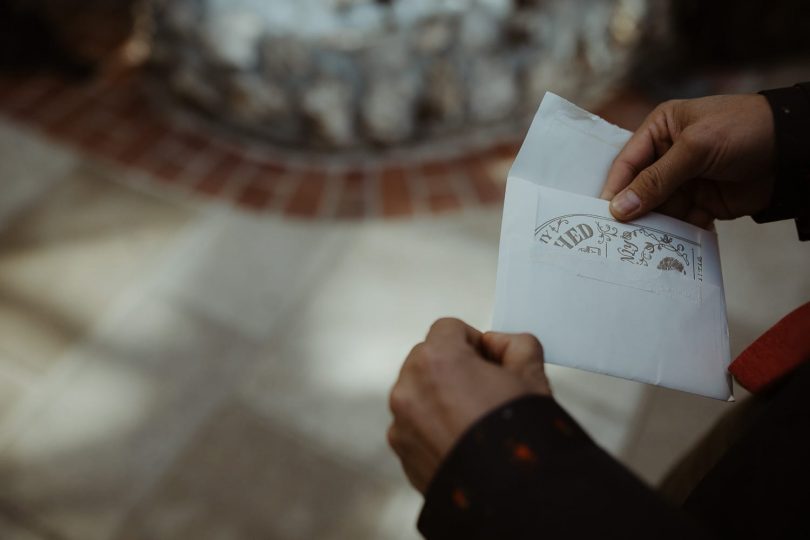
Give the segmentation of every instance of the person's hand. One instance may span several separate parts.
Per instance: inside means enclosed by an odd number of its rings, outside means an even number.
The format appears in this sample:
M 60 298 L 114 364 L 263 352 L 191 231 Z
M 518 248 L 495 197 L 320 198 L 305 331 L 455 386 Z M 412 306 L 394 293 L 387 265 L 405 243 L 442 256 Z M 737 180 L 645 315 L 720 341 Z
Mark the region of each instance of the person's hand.
M 601 197 L 611 201 L 610 211 L 618 220 L 627 221 L 655 210 L 706 228 L 716 219 L 730 219 L 763 211 L 769 204 L 773 188 L 775 143 L 772 113 L 765 97 L 758 95 L 734 95 L 670 101 L 659 105 L 645 120 L 615 159 L 609 172 Z
M 460 436 L 478 419 L 500 405 L 526 394 L 550 395 L 551 391 L 544 371 L 542 347 L 536 338 L 528 334 L 481 333 L 457 319 L 441 319 L 433 324 L 424 342 L 415 346 L 405 361 L 397 381 L 390 394 L 390 407 L 394 418 L 388 433 L 388 442 L 399 457 L 407 477 L 416 489 L 424 493 L 443 459 Z

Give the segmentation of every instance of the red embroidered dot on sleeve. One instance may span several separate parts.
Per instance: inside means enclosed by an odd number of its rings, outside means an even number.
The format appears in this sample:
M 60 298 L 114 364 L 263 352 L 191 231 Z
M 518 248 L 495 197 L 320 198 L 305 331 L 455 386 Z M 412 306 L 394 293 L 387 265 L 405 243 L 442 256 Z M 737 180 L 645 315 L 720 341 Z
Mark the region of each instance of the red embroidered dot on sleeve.
M 569 436 L 573 435 L 573 430 L 571 426 L 563 419 L 558 417 L 553 420 L 553 425 L 555 429 L 556 429 L 564 435 Z
M 454 505 L 458 508 L 462 510 L 466 510 L 469 506 L 469 501 L 465 492 L 461 488 L 457 488 L 452 491 L 451 497 Z
M 515 445 L 512 452 L 514 457 L 517 461 L 525 463 L 536 463 L 537 457 L 533 450 L 527 445 L 522 443 Z

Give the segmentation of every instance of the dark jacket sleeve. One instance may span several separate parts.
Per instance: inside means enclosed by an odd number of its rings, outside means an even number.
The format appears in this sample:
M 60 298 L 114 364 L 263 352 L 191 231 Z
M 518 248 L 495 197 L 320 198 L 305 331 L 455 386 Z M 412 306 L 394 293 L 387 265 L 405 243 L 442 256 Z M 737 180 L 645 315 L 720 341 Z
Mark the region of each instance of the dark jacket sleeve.
M 758 224 L 785 219 L 795 219 L 800 240 L 810 240 L 810 82 L 787 88 L 767 90 L 760 93 L 767 98 L 773 114 L 776 142 L 776 179 L 771 204 L 768 208 L 752 217 Z
M 551 398 L 532 396 L 517 399 L 492 412 L 473 426 L 462 438 L 443 463 L 430 485 L 418 524 L 419 531 L 428 539 L 538 539 L 581 538 L 662 539 L 705 538 L 703 531 L 685 515 L 666 505 L 655 494 L 593 442 L 564 410 Z

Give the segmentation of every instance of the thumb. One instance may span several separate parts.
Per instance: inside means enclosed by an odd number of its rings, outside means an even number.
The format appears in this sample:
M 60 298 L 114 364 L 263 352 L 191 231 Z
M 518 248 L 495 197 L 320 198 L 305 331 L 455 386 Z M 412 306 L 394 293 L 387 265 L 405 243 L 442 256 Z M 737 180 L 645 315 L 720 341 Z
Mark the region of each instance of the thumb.
M 543 373 L 543 363 L 544 359 L 542 346 L 536 337 L 528 333 L 516 334 L 511 334 L 496 332 L 486 332 L 482 337 L 481 343 L 487 356 L 510 371 L 522 374 L 539 370 Z
M 640 172 L 628 186 L 611 200 L 610 211 L 618 219 L 624 221 L 642 216 L 662 204 L 685 182 L 700 175 L 703 162 L 702 153 L 683 141 L 676 141 L 674 145 L 655 162 Z

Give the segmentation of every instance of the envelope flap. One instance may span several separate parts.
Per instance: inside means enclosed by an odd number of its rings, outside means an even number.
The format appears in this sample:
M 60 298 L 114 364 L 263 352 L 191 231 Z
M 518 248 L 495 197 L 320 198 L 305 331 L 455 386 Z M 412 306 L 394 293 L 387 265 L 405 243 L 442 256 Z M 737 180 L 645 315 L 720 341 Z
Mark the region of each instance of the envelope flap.
M 582 109 L 553 93 L 547 92 L 508 175 L 540 185 L 592 197 L 599 197 L 605 177 L 615 156 L 632 134 Z

